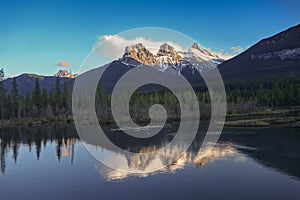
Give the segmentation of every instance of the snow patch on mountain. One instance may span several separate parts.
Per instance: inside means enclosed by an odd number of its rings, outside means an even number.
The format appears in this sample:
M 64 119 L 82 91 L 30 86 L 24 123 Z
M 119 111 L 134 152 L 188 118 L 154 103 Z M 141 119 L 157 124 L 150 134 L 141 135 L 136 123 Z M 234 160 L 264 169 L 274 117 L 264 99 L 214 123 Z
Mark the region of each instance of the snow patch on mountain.
M 178 71 L 178 75 L 183 70 L 187 68 L 191 68 L 193 70 L 197 69 L 202 72 L 204 71 L 211 70 L 224 61 L 224 60 L 216 54 L 210 52 L 199 45 L 198 43 L 194 42 L 192 46 L 186 51 L 177 51 L 170 45 L 166 43 L 162 44 L 158 50 L 156 54 L 151 53 L 141 42 L 135 45 L 126 46 L 124 55 L 122 59 L 121 57 L 122 62 L 128 64 L 124 58 L 130 57 L 145 65 L 151 66 L 155 68 L 160 71 L 164 71 L 168 69 L 168 68 L 172 68 Z
M 251 59 L 254 60 L 265 60 L 274 58 L 278 58 L 282 60 L 291 59 L 296 60 L 300 60 L 300 48 L 296 48 L 294 49 L 286 49 L 274 52 L 270 52 L 257 55 L 253 54 L 251 55 Z

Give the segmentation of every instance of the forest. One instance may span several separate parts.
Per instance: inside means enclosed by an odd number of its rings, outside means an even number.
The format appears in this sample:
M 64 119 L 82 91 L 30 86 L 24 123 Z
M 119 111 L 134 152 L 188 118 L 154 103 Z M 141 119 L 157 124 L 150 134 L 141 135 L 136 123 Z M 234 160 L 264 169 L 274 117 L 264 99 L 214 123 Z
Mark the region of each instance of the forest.
M 8 93 L 5 89 L 1 80 L 0 85 L 0 120 L 14 119 L 33 118 L 41 118 L 59 117 L 66 116 L 71 114 L 71 107 L 69 95 L 66 84 L 65 83 L 62 89 L 59 78 L 56 79 L 56 86 L 50 91 L 40 88 L 39 80 L 37 77 L 34 89 L 32 92 L 28 91 L 25 96 L 19 96 L 18 84 L 15 78 L 13 78 L 12 86 L 12 90 Z
M 35 86 L 33 91 L 27 91 L 26 96 L 19 96 L 18 83 L 14 77 L 12 84 L 12 90 L 8 93 L 3 86 L 3 81 L 0 81 L 0 120 L 41 119 L 54 121 L 61 120 L 72 120 L 72 95 L 66 84 L 61 84 L 59 78 L 57 78 L 55 87 L 51 90 L 41 89 L 38 78 L 36 79 Z M 291 79 L 274 80 L 270 79 L 266 80 L 235 82 L 225 83 L 228 107 L 227 114 L 235 113 L 248 112 L 262 108 L 290 108 L 300 105 L 300 84 L 299 79 Z M 159 103 L 164 105 L 168 113 L 169 119 L 176 120 L 180 118 L 180 107 L 178 101 L 172 92 L 166 89 L 160 89 L 160 90 L 144 93 L 137 91 L 131 96 L 130 105 L 130 112 L 134 120 L 141 121 L 145 121 L 149 120 L 148 115 L 149 106 Z M 96 110 L 100 122 L 113 122 L 110 107 L 110 95 L 105 90 L 104 84 L 100 80 L 96 94 Z M 210 98 L 207 88 L 203 85 L 196 85 L 194 89 L 198 98 L 199 104 L 204 118 L 208 118 L 210 109 Z M 122 104 L 122 98 L 119 98 L 120 102 Z

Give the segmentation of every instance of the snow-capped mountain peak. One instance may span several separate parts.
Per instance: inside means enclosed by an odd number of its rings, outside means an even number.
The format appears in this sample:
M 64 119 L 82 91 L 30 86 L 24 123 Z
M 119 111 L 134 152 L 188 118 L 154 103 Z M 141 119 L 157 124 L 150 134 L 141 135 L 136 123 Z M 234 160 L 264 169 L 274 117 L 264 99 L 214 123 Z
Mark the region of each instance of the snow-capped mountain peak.
M 161 45 L 156 55 L 156 59 L 158 60 L 160 65 L 167 64 L 167 65 L 171 65 L 180 63 L 183 59 L 175 50 L 173 47 L 166 43 L 165 43 Z
M 166 43 L 162 44 L 155 55 L 150 52 L 141 42 L 135 45 L 127 46 L 125 50 L 123 58 L 130 57 L 138 61 L 142 64 L 154 67 L 161 71 L 164 71 L 170 67 L 176 69 L 179 73 L 187 67 L 194 69 L 196 68 L 202 72 L 208 70 L 215 68 L 219 64 L 225 61 L 217 55 L 208 51 L 199 45 L 198 43 L 194 42 L 190 49 L 186 51 L 182 52 L 177 51 L 170 45 Z
M 190 50 L 194 50 L 195 49 L 202 53 L 203 54 L 208 56 L 211 57 L 220 59 L 220 57 L 218 55 L 211 52 L 202 47 L 196 42 L 194 42 L 191 48 L 190 49 Z
M 207 50 L 200 46 L 198 43 L 194 42 L 192 46 L 188 51 L 188 57 L 196 59 L 198 62 L 207 61 L 211 63 L 217 64 L 217 65 L 222 63 L 225 60 L 221 58 L 218 55 Z

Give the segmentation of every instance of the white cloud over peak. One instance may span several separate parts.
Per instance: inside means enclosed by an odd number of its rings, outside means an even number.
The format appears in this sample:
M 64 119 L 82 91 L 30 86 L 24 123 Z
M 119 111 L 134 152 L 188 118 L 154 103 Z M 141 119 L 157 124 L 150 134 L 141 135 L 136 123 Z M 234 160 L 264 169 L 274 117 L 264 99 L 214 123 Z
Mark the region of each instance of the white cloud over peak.
M 171 41 L 154 41 L 150 39 L 142 37 L 137 37 L 133 39 L 128 39 L 118 35 L 102 35 L 104 36 L 99 36 L 97 42 L 94 46 L 93 49 L 97 51 L 101 55 L 109 59 L 113 59 L 121 57 L 124 53 L 126 45 L 127 46 L 134 45 L 138 43 L 142 43 L 151 53 L 156 54 L 158 50 L 163 43 L 167 43 L 173 47 L 176 51 L 183 51 L 183 48 L 178 44 Z
M 97 54 L 102 56 L 107 59 L 113 59 L 120 58 L 124 53 L 126 46 L 134 45 L 138 43 L 142 43 L 151 53 L 156 54 L 160 47 L 163 43 L 166 43 L 170 45 L 177 51 L 187 51 L 187 49 L 185 49 L 179 44 L 172 41 L 155 41 L 147 38 L 141 37 L 137 37 L 133 39 L 128 39 L 119 35 L 102 35 L 97 38 L 97 41 L 93 48 L 96 52 Z M 220 57 L 224 59 L 230 59 L 243 50 L 240 46 L 233 46 L 227 51 L 222 50 L 215 52 L 213 52 L 208 48 L 206 49 L 213 53 L 217 54 Z

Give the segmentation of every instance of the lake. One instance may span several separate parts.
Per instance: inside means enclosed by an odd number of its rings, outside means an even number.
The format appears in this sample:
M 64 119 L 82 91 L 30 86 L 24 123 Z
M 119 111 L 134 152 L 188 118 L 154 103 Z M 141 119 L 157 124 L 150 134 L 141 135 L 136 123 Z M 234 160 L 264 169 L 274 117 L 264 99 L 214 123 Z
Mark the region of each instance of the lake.
M 169 166 L 158 171 L 150 173 L 135 173 L 123 172 L 106 167 L 89 154 L 77 134 L 73 124 L 54 124 L 34 127 L 14 127 L 0 128 L 1 156 L 0 193 L 2 200 L 25 199 L 35 200 L 52 199 L 58 200 L 63 199 L 160 199 L 285 199 L 299 199 L 300 195 L 300 129 L 278 127 L 274 128 L 225 128 L 217 145 L 205 158 L 200 158 L 198 152 L 203 140 L 200 133 L 189 149 L 182 154 L 180 158 Z M 176 123 L 164 128 L 165 134 L 160 137 L 147 142 L 131 142 L 121 133 L 115 131 L 114 127 L 107 126 L 106 129 L 110 139 L 123 148 L 147 151 L 160 146 L 163 141 L 169 141 L 176 129 Z M 97 145 L 97 149 L 107 156 L 120 156 L 119 164 L 126 167 L 143 169 L 156 164 L 151 158 L 126 156 Z M 168 153 L 173 154 L 181 147 L 173 145 Z M 92 146 L 97 144 L 88 144 Z

